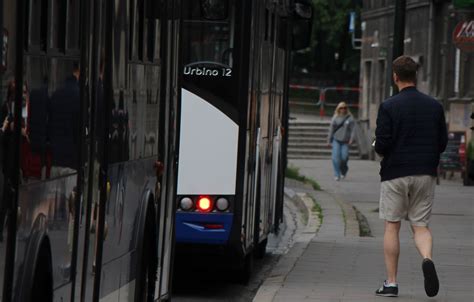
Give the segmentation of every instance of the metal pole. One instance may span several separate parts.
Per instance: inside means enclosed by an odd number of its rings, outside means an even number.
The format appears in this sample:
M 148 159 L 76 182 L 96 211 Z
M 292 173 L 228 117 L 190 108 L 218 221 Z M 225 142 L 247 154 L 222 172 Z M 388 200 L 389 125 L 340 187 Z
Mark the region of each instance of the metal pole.
M 404 44 L 405 22 L 406 4 L 406 0 L 396 0 L 395 6 L 394 23 L 394 32 L 392 57 L 392 61 L 404 54 Z M 393 90 L 393 94 L 398 93 L 398 89 L 391 79 Z

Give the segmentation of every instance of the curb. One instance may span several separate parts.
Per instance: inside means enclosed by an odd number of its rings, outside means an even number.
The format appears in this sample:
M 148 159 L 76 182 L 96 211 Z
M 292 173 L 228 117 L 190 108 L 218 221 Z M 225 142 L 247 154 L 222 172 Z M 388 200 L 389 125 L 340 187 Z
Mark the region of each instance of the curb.
M 293 180 L 287 182 L 286 178 L 285 183 L 290 183 L 302 191 L 302 193 L 297 193 L 291 188 L 285 187 L 284 191 L 286 197 L 293 201 L 294 203 L 301 212 L 308 214 L 308 219 L 305 230 L 296 239 L 295 243 L 288 253 L 282 256 L 258 290 L 252 302 L 272 302 L 275 297 L 299 259 L 303 254 L 312 240 L 318 233 L 321 227 L 317 213 L 312 212 L 314 203 L 312 198 L 308 196 L 312 192 L 319 192 L 309 188 L 303 183 Z M 333 194 L 325 191 L 321 191 L 328 195 L 339 207 L 344 219 L 344 236 L 351 237 L 359 237 L 360 233 L 359 223 L 356 212 L 352 205 L 344 201 Z
M 310 242 L 316 235 L 320 226 L 317 214 L 312 211 L 312 208 L 314 204 L 313 200 L 304 193 L 296 193 L 292 188 L 285 187 L 284 191 L 287 198 L 291 199 L 299 210 L 308 217 L 305 229 L 303 231 L 298 237 L 288 253 L 282 256 L 273 269 L 270 274 L 259 288 L 253 300 L 256 302 L 271 302 L 274 298 L 298 260 L 303 254 Z
M 360 231 L 359 220 L 358 220 L 356 212 L 353 206 L 349 203 L 341 199 L 337 196 L 333 194 L 330 194 L 336 201 L 340 206 L 343 212 L 343 214 L 345 218 L 345 236 L 350 237 L 360 237 Z

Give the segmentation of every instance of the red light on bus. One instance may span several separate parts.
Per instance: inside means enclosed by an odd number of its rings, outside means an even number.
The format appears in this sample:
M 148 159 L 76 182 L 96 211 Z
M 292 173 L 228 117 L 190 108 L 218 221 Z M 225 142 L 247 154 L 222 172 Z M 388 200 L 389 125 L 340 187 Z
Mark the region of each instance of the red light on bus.
M 221 224 L 203 224 L 204 228 L 214 230 L 224 229 L 224 226 Z
M 210 212 L 212 209 L 212 205 L 211 200 L 207 197 L 202 197 L 198 200 L 197 205 L 197 207 L 199 211 L 206 212 Z

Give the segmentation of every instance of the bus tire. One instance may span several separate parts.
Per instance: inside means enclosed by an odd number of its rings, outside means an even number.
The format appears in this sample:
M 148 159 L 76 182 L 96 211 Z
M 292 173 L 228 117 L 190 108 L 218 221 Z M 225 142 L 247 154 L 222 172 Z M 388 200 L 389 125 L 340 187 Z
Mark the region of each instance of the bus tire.
M 37 301 L 52 302 L 53 300 L 53 288 L 52 265 L 51 254 L 50 249 L 48 244 L 44 240 L 39 251 L 34 271 L 33 281 L 31 289 L 30 301 L 33 302 Z
M 262 259 L 265 257 L 267 244 L 268 243 L 268 239 L 264 239 L 262 242 L 258 243 L 257 247 L 256 245 L 255 255 L 257 259 Z
M 138 267 L 136 280 L 135 299 L 136 302 L 151 302 L 155 300 L 154 294 L 155 290 L 155 285 L 157 278 L 157 266 L 158 262 L 157 257 L 157 248 L 154 243 L 156 239 L 153 233 L 153 220 L 151 216 L 153 212 L 150 208 L 147 212 L 147 217 L 141 247 L 138 251 Z
M 253 252 L 249 252 L 245 257 L 243 261 L 242 266 L 238 271 L 236 277 L 237 275 L 237 282 L 243 285 L 247 285 L 249 281 L 253 271 L 254 262 L 254 257 Z

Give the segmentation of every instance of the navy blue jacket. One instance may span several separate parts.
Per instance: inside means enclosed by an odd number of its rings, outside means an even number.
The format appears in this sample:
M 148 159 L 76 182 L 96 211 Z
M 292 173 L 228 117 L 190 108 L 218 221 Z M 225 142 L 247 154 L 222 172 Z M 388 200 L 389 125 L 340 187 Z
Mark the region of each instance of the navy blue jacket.
M 386 100 L 380 105 L 377 120 L 375 151 L 384 157 L 381 163 L 380 177 L 382 181 L 413 175 L 429 175 L 436 176 L 441 152 L 445 150 L 447 143 L 447 131 L 443 106 L 433 98 L 420 92 L 414 87 L 406 87 L 398 94 Z

